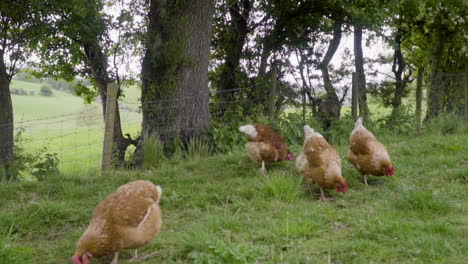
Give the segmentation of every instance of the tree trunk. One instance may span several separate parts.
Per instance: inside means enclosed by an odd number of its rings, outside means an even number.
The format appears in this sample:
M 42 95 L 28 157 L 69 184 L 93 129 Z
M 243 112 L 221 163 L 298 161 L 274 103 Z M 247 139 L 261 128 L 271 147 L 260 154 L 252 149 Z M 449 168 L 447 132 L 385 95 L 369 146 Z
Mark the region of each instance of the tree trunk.
M 445 38 L 444 40 L 443 34 L 440 29 L 436 29 L 433 33 L 433 40 L 432 42 L 433 46 L 431 52 L 430 77 L 430 83 L 428 97 L 428 111 L 425 120 L 438 116 L 440 112 L 440 95 L 441 89 L 439 84 L 440 82 L 439 69 L 443 55 L 444 44 Z
M 236 73 L 238 69 L 242 52 L 246 39 L 248 31 L 248 21 L 252 5 L 250 0 L 242 0 L 243 9 L 240 13 L 239 0 L 234 0 L 229 6 L 229 11 L 231 18 L 230 24 L 228 29 L 233 36 L 223 43 L 228 46 L 224 49 L 226 53 L 224 65 L 221 68 L 221 73 L 218 82 L 218 100 L 224 102 L 230 102 L 234 100 L 236 84 Z M 230 104 L 220 104 L 220 117 L 229 108 Z
M 214 2 L 211 0 L 189 0 L 186 11 L 187 23 L 183 25 L 185 40 L 183 53 L 184 57 L 189 59 L 192 65 L 191 67 L 183 67 L 179 74 L 176 91 L 178 96 L 185 98 L 191 98 L 188 100 L 177 100 L 178 108 L 176 128 L 180 133 L 183 142 L 188 142 L 191 137 L 209 125 L 210 121 L 209 102 L 208 81 L 208 71 L 214 7 Z
M 358 116 L 358 101 L 359 103 L 358 94 L 359 90 L 358 89 L 357 73 L 353 73 L 352 76 L 352 91 L 351 104 L 352 116 L 354 120 L 357 120 Z
M 323 124 L 325 130 L 329 129 L 333 120 L 338 120 L 340 116 L 341 105 L 339 99 L 333 86 L 329 75 L 328 66 L 340 44 L 342 32 L 341 28 L 342 22 L 338 20 L 334 22 L 333 31 L 333 37 L 329 44 L 327 51 L 323 59 L 319 65 L 324 83 L 324 87 L 326 91 L 326 95 L 325 99 L 319 106 L 319 110 Z
M 368 117 L 369 111 L 367 103 L 366 88 L 366 81 L 364 69 L 364 62 L 362 46 L 362 25 L 354 25 L 354 44 L 355 66 L 357 82 L 357 87 L 359 95 L 359 115 L 366 119 Z
M 0 52 L 0 175 L 4 174 L 3 175 L 5 180 L 9 180 L 13 176 L 11 168 L 14 157 L 13 148 L 13 136 L 14 132 L 13 115 L 13 110 L 11 97 L 10 92 L 10 79 L 7 73 L 3 57 L 4 56 L 3 52 Z
M 143 136 L 139 143 L 139 150 L 143 146 L 145 138 L 153 134 L 157 135 L 166 147 L 177 133 L 184 141 L 210 123 L 208 84 L 208 74 L 209 52 L 211 37 L 211 25 L 214 6 L 212 0 L 189 0 L 169 3 L 165 0 L 151 0 L 146 43 L 146 50 L 142 65 L 142 109 L 143 115 L 142 132 Z
M 276 67 L 273 67 L 271 74 L 271 82 L 269 88 L 270 88 L 269 92 L 268 111 L 268 116 L 272 121 L 275 117 L 276 103 L 277 80 L 277 71 Z
M 399 26 L 395 38 L 395 43 L 393 59 L 392 70 L 395 76 L 395 87 L 394 96 L 392 102 L 393 111 L 392 109 L 392 115 L 396 114 L 397 110 L 402 103 L 402 99 L 404 95 L 406 88 L 406 78 L 403 78 L 403 74 L 406 68 L 406 63 L 402 53 L 401 46 L 403 35 L 402 29 L 401 30 Z
M 465 74 L 465 76 L 461 78 L 464 78 L 464 112 L 464 121 L 467 122 L 468 122 L 468 75 Z
M 421 127 L 421 122 L 422 116 L 421 112 L 422 100 L 422 89 L 424 68 L 420 67 L 418 70 L 416 93 L 416 125 L 417 131 L 419 134 Z

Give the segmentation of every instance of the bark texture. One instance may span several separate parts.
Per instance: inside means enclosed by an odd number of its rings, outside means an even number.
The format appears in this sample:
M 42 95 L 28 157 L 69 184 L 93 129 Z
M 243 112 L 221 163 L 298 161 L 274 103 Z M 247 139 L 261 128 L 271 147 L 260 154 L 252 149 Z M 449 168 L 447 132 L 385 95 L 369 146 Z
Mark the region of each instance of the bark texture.
M 439 76 L 440 70 L 441 61 L 443 56 L 444 42 L 444 38 L 443 34 L 440 29 L 433 32 L 432 40 L 433 38 L 432 44 L 430 70 L 429 84 L 428 101 L 428 111 L 425 120 L 436 117 L 440 114 L 440 102 L 441 88 L 440 86 L 441 76 Z
M 354 25 L 354 45 L 355 67 L 357 81 L 357 85 L 359 100 L 358 99 L 359 105 L 359 114 L 366 119 L 368 117 L 369 111 L 367 103 L 366 88 L 366 81 L 364 69 L 364 62 L 362 46 L 362 25 Z
M 3 173 L 5 180 L 9 180 L 12 176 L 11 167 L 13 160 L 14 156 L 13 151 L 13 136 L 14 132 L 13 119 L 13 113 L 12 102 L 10 92 L 10 78 L 7 73 L 6 68 L 3 57 L 3 51 L 0 54 L 0 175 Z
M 324 84 L 324 87 L 326 91 L 326 95 L 325 100 L 319 104 L 319 108 L 320 116 L 323 122 L 324 129 L 328 129 L 330 127 L 333 120 L 338 120 L 340 116 L 341 104 L 336 92 L 331 81 L 328 69 L 329 64 L 340 44 L 342 33 L 342 21 L 336 20 L 333 27 L 333 37 L 330 42 L 326 53 L 324 57 L 319 65 L 321 71 Z
M 208 68 L 214 4 L 212 0 L 189 0 L 169 3 L 164 0 L 152 0 L 149 13 L 148 36 L 146 42 L 146 51 L 142 65 L 142 86 L 143 136 L 139 143 L 140 150 L 144 143 L 144 139 L 153 134 L 158 135 L 163 144 L 167 145 L 175 135 L 179 135 L 184 143 L 210 123 L 208 83 Z

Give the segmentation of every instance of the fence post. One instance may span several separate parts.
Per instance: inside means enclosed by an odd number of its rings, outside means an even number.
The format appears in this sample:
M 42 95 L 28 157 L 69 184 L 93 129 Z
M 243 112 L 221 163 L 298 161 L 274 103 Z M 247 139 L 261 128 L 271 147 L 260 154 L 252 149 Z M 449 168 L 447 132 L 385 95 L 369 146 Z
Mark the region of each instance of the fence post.
M 358 84 L 358 76 L 356 72 L 353 72 L 352 75 L 352 96 L 351 100 L 352 114 L 353 119 L 356 120 L 358 115 L 358 101 L 359 97 Z
M 107 99 L 106 103 L 105 124 L 105 128 L 103 149 L 102 160 L 101 172 L 105 171 L 111 167 L 112 159 L 113 144 L 114 128 L 114 124 L 116 108 L 116 100 L 118 88 L 117 84 L 110 82 L 107 85 Z
M 419 69 L 418 67 L 417 77 L 416 96 L 416 128 L 418 133 L 420 132 L 421 126 L 422 113 L 421 109 L 422 105 L 422 85 L 424 69 L 421 66 Z
M 269 97 L 269 118 L 272 119 L 274 118 L 275 108 L 276 99 L 277 79 L 277 70 L 275 66 L 273 66 L 272 71 L 271 77 L 271 81 Z

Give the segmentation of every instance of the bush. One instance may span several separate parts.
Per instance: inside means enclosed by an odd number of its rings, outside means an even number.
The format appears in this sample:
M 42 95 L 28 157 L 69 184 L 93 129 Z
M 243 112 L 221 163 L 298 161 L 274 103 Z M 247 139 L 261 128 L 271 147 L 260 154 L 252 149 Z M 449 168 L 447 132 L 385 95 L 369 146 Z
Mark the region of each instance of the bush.
M 45 179 L 48 175 L 57 174 L 59 173 L 58 167 L 59 161 L 57 157 L 57 153 L 48 153 L 45 147 L 41 149 L 34 153 L 27 153 L 23 146 L 27 140 L 23 136 L 23 131 L 21 128 L 14 138 L 14 143 L 13 150 L 15 159 L 13 160 L 12 169 L 13 179 L 16 179 L 25 172 L 29 172 L 39 180 Z
M 59 160 L 57 156 L 57 153 L 45 153 L 43 157 L 39 158 L 41 159 L 33 166 L 32 176 L 33 175 L 39 180 L 43 180 L 47 178 L 47 176 L 52 175 L 57 175 L 59 174 L 58 163 L 59 165 Z
M 53 93 L 52 89 L 48 86 L 43 85 L 42 87 L 41 85 L 40 91 L 40 95 L 45 96 L 52 96 L 53 94 Z

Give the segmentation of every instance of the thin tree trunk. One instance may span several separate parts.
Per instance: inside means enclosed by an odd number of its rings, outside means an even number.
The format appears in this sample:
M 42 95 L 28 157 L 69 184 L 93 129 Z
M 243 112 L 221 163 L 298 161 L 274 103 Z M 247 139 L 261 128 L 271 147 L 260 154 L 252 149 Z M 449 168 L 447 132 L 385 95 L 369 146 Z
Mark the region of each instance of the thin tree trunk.
M 367 103 L 366 88 L 366 81 L 364 69 L 364 62 L 362 46 L 362 25 L 354 25 L 354 45 L 355 65 L 355 69 L 357 74 L 356 79 L 357 77 L 357 85 L 359 96 L 359 115 L 366 119 L 368 117 L 369 111 Z
M 276 102 L 277 79 L 277 72 L 276 67 L 273 67 L 271 74 L 271 81 L 269 93 L 268 116 L 272 120 L 274 119 Z
M 395 43 L 393 59 L 392 70 L 395 76 L 395 87 L 394 96 L 392 102 L 393 111 L 392 109 L 392 115 L 396 114 L 397 110 L 402 103 L 402 99 L 406 89 L 406 79 L 402 77 L 406 67 L 406 63 L 402 53 L 401 46 L 403 34 L 402 29 L 398 28 L 395 38 Z
M 10 92 L 10 79 L 7 73 L 3 57 L 3 52 L 0 52 L 0 176 L 3 172 L 4 180 L 9 180 L 13 176 L 12 173 L 11 168 L 14 157 L 13 148 L 13 136 L 14 132 L 13 115 L 13 110 L 11 97 Z
M 468 75 L 465 74 L 464 79 L 464 118 L 465 122 L 468 122 Z
M 357 120 L 358 116 L 358 101 L 359 103 L 358 94 L 359 90 L 357 80 L 357 73 L 353 73 L 352 78 L 352 93 L 351 102 L 352 116 L 354 120 Z
M 433 34 L 433 39 L 432 43 L 433 45 L 431 53 L 430 76 L 430 83 L 428 97 L 428 111 L 425 120 L 438 116 L 440 112 L 440 97 L 441 89 L 439 84 L 440 82 L 439 69 L 443 54 L 444 43 L 443 34 L 438 28 Z
M 227 45 L 224 65 L 223 65 L 218 83 L 218 97 L 221 102 L 233 101 L 234 99 L 236 84 L 236 73 L 238 69 L 242 52 L 246 39 L 248 31 L 248 21 L 252 5 L 251 0 L 242 0 L 242 12 L 240 12 L 239 4 L 239 0 L 234 0 L 229 6 L 229 12 L 231 19 L 228 29 L 232 34 L 232 39 L 228 39 L 225 44 Z M 219 108 L 221 117 L 231 104 L 221 104 Z
M 421 128 L 422 110 L 421 112 L 422 100 L 422 94 L 423 78 L 424 68 L 420 67 L 418 70 L 417 77 L 416 97 L 416 124 L 417 132 L 419 133 Z
M 339 99 L 333 86 L 329 75 L 328 66 L 340 44 L 342 32 L 341 28 L 342 22 L 338 20 L 334 22 L 333 31 L 333 37 L 329 44 L 327 51 L 323 59 L 319 65 L 324 83 L 324 87 L 326 91 L 326 98 L 319 106 L 324 127 L 325 131 L 330 127 L 333 120 L 338 120 L 340 116 L 341 105 Z

